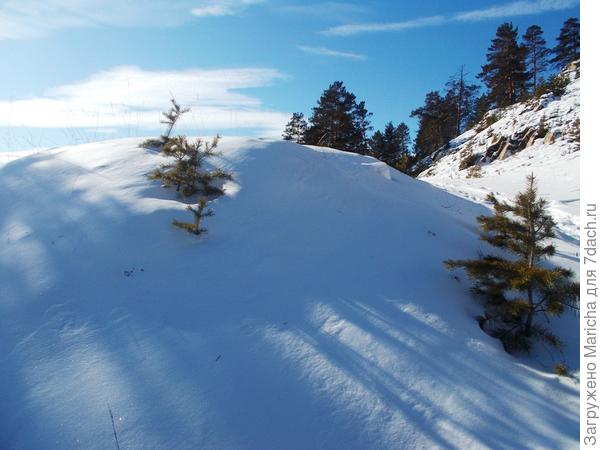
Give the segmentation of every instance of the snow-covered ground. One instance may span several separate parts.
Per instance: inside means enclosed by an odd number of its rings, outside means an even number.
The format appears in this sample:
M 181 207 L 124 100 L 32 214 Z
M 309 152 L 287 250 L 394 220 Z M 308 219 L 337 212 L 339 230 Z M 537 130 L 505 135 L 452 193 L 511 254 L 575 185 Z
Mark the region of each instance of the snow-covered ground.
M 216 162 L 236 174 L 225 195 L 210 204 L 216 215 L 206 220 L 208 235 L 198 238 L 171 227 L 172 218 L 189 219 L 180 199 L 145 176 L 162 161 L 159 155 L 138 147 L 139 140 L 124 140 L 41 151 L 0 166 L 0 449 L 106 449 L 116 446 L 115 435 L 121 449 L 174 448 L 306 449 L 399 448 L 575 448 L 578 444 L 579 381 L 554 375 L 550 365 L 506 355 L 498 341 L 482 333 L 474 319 L 481 307 L 467 294 L 469 283 L 446 272 L 441 262 L 448 258 L 473 257 L 485 245 L 477 239 L 476 215 L 488 212 L 487 207 L 405 176 L 368 157 L 287 143 L 231 138 L 221 144 L 224 155 Z M 577 369 L 577 340 L 567 335 L 565 354 L 571 367 Z M 501 189 L 483 177 L 481 185 L 456 188 L 478 197 L 483 188 Z M 557 196 L 568 212 L 570 196 Z M 564 321 L 575 328 L 576 317 Z
M 41 150 L 46 150 L 39 148 L 38 149 L 34 149 L 22 151 L 5 152 L 0 149 L 0 167 L 10 162 L 15 160 L 35 153 Z
M 497 160 L 482 166 L 481 177 L 470 178 L 452 167 L 452 156 L 447 157 L 439 162 L 433 175 L 423 174 L 419 178 L 463 198 L 484 204 L 487 194 L 493 193 L 502 200 L 512 200 L 518 192 L 524 189 L 527 175 L 534 174 L 537 179 L 539 194 L 548 201 L 549 210 L 556 222 L 559 238 L 556 242 L 559 250 L 556 262 L 577 271 L 580 269 L 578 264 L 580 211 L 579 152 L 568 152 L 559 145 L 547 145 L 541 144 L 526 149 L 504 160 Z

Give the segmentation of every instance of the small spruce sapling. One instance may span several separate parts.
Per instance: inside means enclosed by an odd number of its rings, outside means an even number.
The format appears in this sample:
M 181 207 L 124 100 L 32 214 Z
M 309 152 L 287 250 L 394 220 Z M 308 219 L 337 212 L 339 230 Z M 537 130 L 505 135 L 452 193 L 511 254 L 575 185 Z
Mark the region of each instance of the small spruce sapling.
M 199 235 L 208 231 L 204 228 L 201 228 L 201 223 L 203 218 L 213 216 L 214 212 L 210 209 L 206 209 L 207 203 L 208 202 L 206 197 L 202 196 L 198 200 L 196 207 L 188 205 L 186 209 L 192 213 L 194 217 L 192 222 L 185 222 L 174 220 L 172 221 L 173 225 L 195 235 Z
M 556 347 L 560 347 L 560 340 L 549 330 L 534 319 L 539 315 L 550 316 L 560 316 L 567 308 L 578 309 L 579 301 L 579 284 L 572 281 L 572 271 L 561 267 L 545 268 L 540 264 L 545 258 L 554 254 L 556 248 L 546 242 L 554 237 L 556 224 L 547 211 L 547 202 L 538 196 L 535 178 L 531 174 L 527 179 L 527 186 L 524 192 L 518 193 L 513 203 L 501 202 L 491 194 L 487 197 L 494 207 L 494 216 L 479 216 L 477 220 L 481 227 L 481 239 L 500 249 L 506 250 L 515 257 L 510 259 L 488 254 L 474 260 L 449 260 L 444 263 L 450 269 L 463 268 L 474 282 L 473 291 L 484 299 L 485 315 L 479 318 L 480 327 L 491 335 L 500 339 L 507 351 L 530 351 L 532 338 L 537 338 Z

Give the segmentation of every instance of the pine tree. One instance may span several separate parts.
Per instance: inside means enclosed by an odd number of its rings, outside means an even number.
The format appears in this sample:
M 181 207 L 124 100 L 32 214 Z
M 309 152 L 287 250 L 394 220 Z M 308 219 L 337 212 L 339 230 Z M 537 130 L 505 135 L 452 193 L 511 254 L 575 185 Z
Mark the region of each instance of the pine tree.
M 370 113 L 366 110 L 364 102 L 357 103 L 355 95 L 348 92 L 342 81 L 336 81 L 325 90 L 318 101 L 317 107 L 313 108 L 313 113 L 309 120 L 310 124 L 306 134 L 306 143 L 312 145 L 319 145 L 346 151 L 361 153 L 367 150 L 367 134 L 370 128 Z
M 448 95 L 443 98 L 437 90 L 427 93 L 424 106 L 418 108 L 411 112 L 411 117 L 418 117 L 419 125 L 414 144 L 415 159 L 420 160 L 431 155 L 432 153 L 446 145 L 454 136 L 455 130 L 455 112 L 452 107 Z
M 395 162 L 394 167 L 403 172 L 407 174 L 411 157 L 410 150 L 411 140 L 409 127 L 402 121 L 396 128 L 396 137 L 398 144 L 398 155 Z
M 173 225 L 177 227 L 185 230 L 192 234 L 199 235 L 208 231 L 204 228 L 201 228 L 201 222 L 203 218 L 213 216 L 214 212 L 209 209 L 205 211 L 206 206 L 208 201 L 206 197 L 202 196 L 198 199 L 197 205 L 195 208 L 189 204 L 186 209 L 192 213 L 194 217 L 193 222 L 183 222 L 175 220 L 172 221 Z
M 526 50 L 526 62 L 528 70 L 528 80 L 531 90 L 534 91 L 542 80 L 541 76 L 548 67 L 548 59 L 550 51 L 546 46 L 546 42 L 543 37 L 543 30 L 537 25 L 533 25 L 528 28 L 523 36 L 523 44 Z
M 293 141 L 299 144 L 303 144 L 305 142 L 305 138 L 307 129 L 307 123 L 304 117 L 303 113 L 294 112 L 290 120 L 287 124 L 282 136 L 284 140 L 288 140 Z
M 492 108 L 491 101 L 487 94 L 483 94 L 477 98 L 474 103 L 474 110 L 472 118 L 466 126 L 467 129 L 473 128 L 476 124 L 480 122 L 488 111 Z
M 518 29 L 510 23 L 504 23 L 498 29 L 486 56 L 487 60 L 478 77 L 483 80 L 488 89 L 488 95 L 496 107 L 504 107 L 515 103 L 524 97 L 527 92 L 526 86 L 527 76 L 525 59 L 526 51 L 524 46 L 519 45 L 517 41 Z
M 352 113 L 354 129 L 354 133 L 352 147 L 353 152 L 361 154 L 367 154 L 369 151 L 369 139 L 368 134 L 371 129 L 370 120 L 372 113 L 367 111 L 364 100 L 355 105 L 355 107 Z
M 482 297 L 486 308 L 484 316 L 480 318 L 480 325 L 486 332 L 501 339 L 507 351 L 530 350 L 531 338 L 538 338 L 557 347 L 561 343 L 552 332 L 535 320 L 538 315 L 561 315 L 567 307 L 576 309 L 579 301 L 579 286 L 571 280 L 573 273 L 561 267 L 547 268 L 541 264 L 544 259 L 554 254 L 555 248 L 546 242 L 555 236 L 555 223 L 547 211 L 547 202 L 538 196 L 535 178 L 531 174 L 527 179 L 527 186 L 524 192 L 518 193 L 513 203 L 500 202 L 491 193 L 488 198 L 494 209 L 494 216 L 481 216 L 477 219 L 481 227 L 481 239 L 514 255 L 511 259 L 493 255 L 485 255 L 476 260 L 449 260 L 445 263 L 450 269 L 463 268 L 474 282 L 474 292 Z
M 472 121 L 475 114 L 475 108 L 476 96 L 479 89 L 477 85 L 468 83 L 464 65 L 461 65 L 457 76 L 453 77 L 446 83 L 447 91 L 445 99 L 450 108 L 449 114 L 453 116 L 454 128 L 453 138 L 461 134 L 465 131 L 468 124 Z
M 559 69 L 580 58 L 580 24 L 578 19 L 572 17 L 565 21 L 557 39 L 558 42 L 556 46 L 552 51 L 554 56 L 551 62 Z
M 162 113 L 164 118 L 159 122 L 167 126 L 167 127 L 164 133 L 158 139 L 152 138 L 145 141 L 141 144 L 141 147 L 148 148 L 159 148 L 169 141 L 172 132 L 176 124 L 182 115 L 190 111 L 190 108 L 183 108 L 178 104 L 174 98 L 171 98 L 171 108 L 167 111 Z
M 383 132 L 377 130 L 373 135 L 370 142 L 370 154 L 380 160 L 391 166 L 406 172 L 409 155 L 410 137 L 409 130 L 406 124 L 402 123 L 395 127 L 391 121 L 385 127 Z
M 190 108 L 183 108 L 178 104 L 174 98 L 171 98 L 171 103 L 172 105 L 169 111 L 163 113 L 164 119 L 160 122 L 166 125 L 166 129 L 161 138 L 163 143 L 167 142 L 177 122 L 182 115 L 190 111 Z
M 205 195 L 222 195 L 222 189 L 214 185 L 215 180 L 232 180 L 232 175 L 221 169 L 209 171 L 203 168 L 204 163 L 208 158 L 220 155 L 216 150 L 220 137 L 218 135 L 210 142 L 199 139 L 191 141 L 184 136 L 179 136 L 169 139 L 162 147 L 162 154 L 175 160 L 171 163 L 164 164 L 152 174 L 149 178 L 161 180 L 165 187 L 175 186 L 177 192 L 181 192 L 182 196 L 190 196 L 200 191 Z

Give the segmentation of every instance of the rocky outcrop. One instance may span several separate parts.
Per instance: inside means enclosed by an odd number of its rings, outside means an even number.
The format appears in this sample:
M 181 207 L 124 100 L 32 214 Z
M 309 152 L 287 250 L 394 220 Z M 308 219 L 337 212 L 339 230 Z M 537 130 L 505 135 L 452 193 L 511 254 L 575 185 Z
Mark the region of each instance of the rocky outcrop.
M 435 166 L 438 173 L 442 170 L 447 173 L 460 172 L 462 176 L 466 176 L 466 170 L 479 163 L 484 171 L 486 165 L 496 160 L 504 160 L 533 146 L 539 147 L 560 146 L 565 155 L 579 150 L 579 83 L 577 63 L 562 71 L 561 76 L 570 80 L 569 84 L 563 88 L 561 94 L 550 92 L 506 108 L 489 111 L 478 125 L 459 136 L 437 151 L 430 157 L 417 162 L 413 167 L 415 173 L 420 173 L 419 177 L 430 177 L 430 172 Z

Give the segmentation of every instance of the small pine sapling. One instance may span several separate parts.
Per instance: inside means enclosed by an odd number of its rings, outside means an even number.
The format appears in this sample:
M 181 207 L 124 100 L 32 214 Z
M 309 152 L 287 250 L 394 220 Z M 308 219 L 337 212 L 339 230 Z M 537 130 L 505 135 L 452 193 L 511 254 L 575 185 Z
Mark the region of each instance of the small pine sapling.
M 186 231 L 192 234 L 199 235 L 208 231 L 204 228 L 201 228 L 201 223 L 203 218 L 213 216 L 214 212 L 210 209 L 206 209 L 207 201 L 206 197 L 202 196 L 198 200 L 197 206 L 195 207 L 188 205 L 186 209 L 192 213 L 194 217 L 193 222 L 183 222 L 175 220 L 172 221 L 173 225 Z
M 217 169 L 210 171 L 204 169 L 204 162 L 208 158 L 220 155 L 216 150 L 220 138 L 217 134 L 210 142 L 199 139 L 191 141 L 184 136 L 179 136 L 169 139 L 162 147 L 162 153 L 166 156 L 174 159 L 173 163 L 164 164 L 150 175 L 151 179 L 161 180 L 164 187 L 173 187 L 185 197 L 191 196 L 200 191 L 203 195 L 214 196 L 223 194 L 223 190 L 213 183 L 217 180 L 232 180 L 232 175 L 222 169 Z
M 508 352 L 531 349 L 531 338 L 536 338 L 555 347 L 560 347 L 560 341 L 552 332 L 534 319 L 539 315 L 550 316 L 560 316 L 567 308 L 578 309 L 579 299 L 579 284 L 572 281 L 572 271 L 561 267 L 547 268 L 540 263 L 546 258 L 554 254 L 555 248 L 546 241 L 554 237 L 556 224 L 547 211 L 547 202 L 538 196 L 534 175 L 527 177 L 527 186 L 525 191 L 518 193 L 513 203 L 500 202 L 491 194 L 487 197 L 494 207 L 494 215 L 477 217 L 481 230 L 480 238 L 495 247 L 511 253 L 515 258 L 510 259 L 488 254 L 474 260 L 449 260 L 444 263 L 450 269 L 463 268 L 474 282 L 473 291 L 484 299 L 485 315 L 479 318 L 480 327 L 491 335 L 500 339 Z
M 171 133 L 180 117 L 191 110 L 188 108 L 183 108 L 178 104 L 174 98 L 170 99 L 172 105 L 168 112 L 162 112 L 164 119 L 159 122 L 166 125 L 166 130 L 161 136 L 161 140 L 163 144 L 169 140 Z
M 170 139 L 171 134 L 177 122 L 182 115 L 190 111 L 190 108 L 183 108 L 178 104 L 174 98 L 171 98 L 171 108 L 167 111 L 162 113 L 164 118 L 159 122 L 166 125 L 166 131 L 157 139 L 153 138 L 145 141 L 141 144 L 141 147 L 146 148 L 162 148 Z

